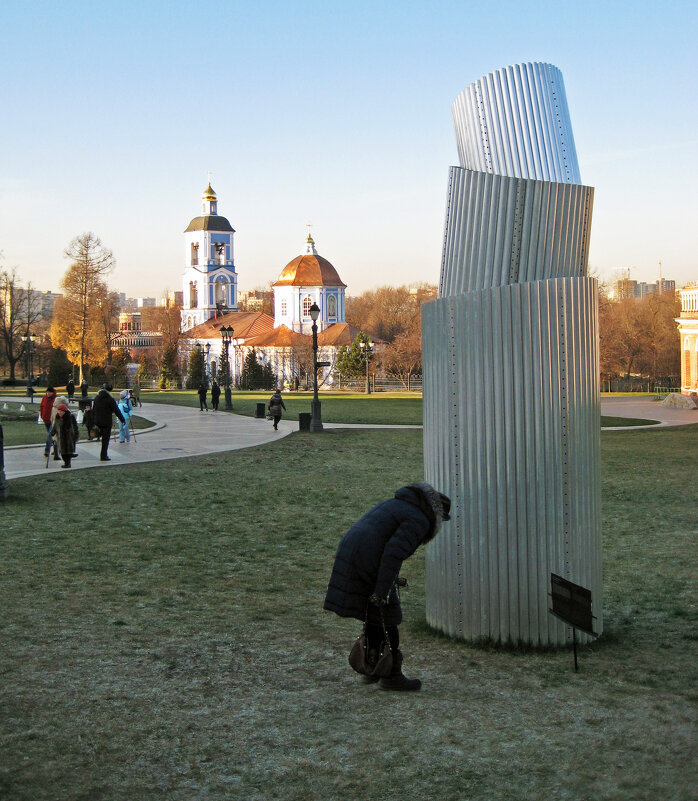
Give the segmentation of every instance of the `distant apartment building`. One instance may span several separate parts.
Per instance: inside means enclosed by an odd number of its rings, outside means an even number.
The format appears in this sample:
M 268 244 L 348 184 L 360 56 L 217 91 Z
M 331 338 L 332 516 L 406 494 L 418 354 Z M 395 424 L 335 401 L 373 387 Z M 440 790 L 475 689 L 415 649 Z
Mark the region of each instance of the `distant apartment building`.
M 614 282 L 610 295 L 615 300 L 621 300 L 629 298 L 641 298 L 655 294 L 674 294 L 676 290 L 676 284 L 674 280 L 660 279 L 652 283 L 642 282 L 627 278 L 623 278 Z
M 138 297 L 136 301 L 137 308 L 150 307 L 154 307 L 157 305 L 156 298 L 150 297 Z
M 41 317 L 46 320 L 50 320 L 52 316 L 56 300 L 62 296 L 62 294 L 48 291 L 38 293 L 41 305 Z
M 693 282 L 688 284 L 680 291 L 681 305 L 680 317 L 676 319 L 680 336 L 681 360 L 681 390 L 683 394 L 690 394 L 698 391 L 698 282 Z
M 253 290 L 245 292 L 238 292 L 238 304 L 248 312 L 263 312 L 265 307 L 269 308 L 273 308 L 273 293 L 271 290 L 267 291 L 261 290 Z
M 168 308 L 181 307 L 183 302 L 183 291 L 169 291 L 159 299 L 159 304 L 161 307 Z

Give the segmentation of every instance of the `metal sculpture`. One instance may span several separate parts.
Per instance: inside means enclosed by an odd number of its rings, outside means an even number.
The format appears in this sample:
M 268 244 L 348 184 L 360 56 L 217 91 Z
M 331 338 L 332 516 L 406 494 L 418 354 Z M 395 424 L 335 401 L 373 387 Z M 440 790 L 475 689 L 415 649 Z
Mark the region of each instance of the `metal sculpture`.
M 439 297 L 423 309 L 424 417 L 425 479 L 453 498 L 451 521 L 427 549 L 427 621 L 433 626 L 461 639 L 548 645 L 571 642 L 571 630 L 547 612 L 550 572 L 591 589 L 598 633 L 602 629 L 599 465 L 600 421 L 596 280 L 586 277 L 593 190 L 581 184 L 561 72 L 552 65 L 535 63 L 504 68 L 473 83 L 454 101 L 453 110 L 461 166 L 451 168 Z

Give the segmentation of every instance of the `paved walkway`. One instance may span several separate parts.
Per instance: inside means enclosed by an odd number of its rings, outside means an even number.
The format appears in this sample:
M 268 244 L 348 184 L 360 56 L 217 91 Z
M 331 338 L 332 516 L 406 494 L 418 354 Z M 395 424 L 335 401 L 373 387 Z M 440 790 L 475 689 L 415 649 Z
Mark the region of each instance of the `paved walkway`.
M 193 456 L 257 446 L 285 436 L 298 429 L 297 421 L 281 421 L 278 431 L 274 431 L 271 423 L 265 419 L 259 419 L 222 412 L 202 412 L 192 407 L 147 403 L 136 410 L 136 415 L 155 422 L 156 426 L 132 433 L 130 443 L 121 444 L 112 437 L 108 453 L 112 461 L 100 462 L 100 442 L 86 440 L 84 426 L 80 426 L 81 439 L 77 449 L 79 456 L 73 460 L 71 469 L 108 468 L 112 466 Z M 5 471 L 7 479 L 33 475 L 43 475 L 57 470 L 62 463 L 51 458 L 47 469 L 42 445 L 9 447 L 5 449 Z M 17 402 L 17 398 L 7 397 L 0 400 Z M 60 470 L 64 474 L 70 471 Z
M 661 427 L 686 425 L 698 423 L 698 410 L 675 409 L 663 406 L 661 402 L 646 398 L 618 397 L 610 397 L 601 399 L 601 412 L 602 416 L 644 419 L 658 421 L 660 425 L 644 426 L 636 426 L 616 428 L 608 427 L 603 430 L 635 430 L 648 427 L 656 428 Z
M 297 421 L 281 419 L 278 433 L 267 420 L 220 412 L 201 412 L 195 408 L 147 402 L 136 414 L 156 423 L 154 427 L 136 432 L 129 444 L 121 444 L 112 438 L 109 448 L 110 462 L 99 461 L 100 442 L 83 439 L 78 444 L 79 457 L 72 461 L 73 469 L 98 468 L 222 452 L 261 445 L 283 437 L 298 429 Z M 698 423 L 698 410 L 684 410 L 668 408 L 653 400 L 620 397 L 603 399 L 601 404 L 603 416 L 640 418 L 659 421 L 660 426 L 673 426 Z M 42 445 L 30 445 L 5 448 L 5 471 L 7 479 L 55 472 L 63 462 L 50 460 L 47 469 Z M 350 425 L 324 423 L 325 428 L 419 428 L 422 426 Z M 14 402 L 22 399 L 7 397 L 0 400 Z M 635 430 L 643 427 L 633 426 L 632 428 L 603 430 Z M 81 437 L 85 430 L 81 425 Z

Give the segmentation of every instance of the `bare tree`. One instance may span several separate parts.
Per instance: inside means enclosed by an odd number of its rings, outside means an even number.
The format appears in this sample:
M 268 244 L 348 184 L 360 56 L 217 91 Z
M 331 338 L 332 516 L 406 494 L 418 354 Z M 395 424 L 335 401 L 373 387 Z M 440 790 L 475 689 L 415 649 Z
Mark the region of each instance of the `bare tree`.
M 0 336 L 2 340 L 3 355 L 9 367 L 11 381 L 15 379 L 15 367 L 25 354 L 25 345 L 21 336 L 28 334 L 32 325 L 41 318 L 41 306 L 39 294 L 32 288 L 29 282 L 25 289 L 19 285 L 15 267 L 10 271 L 3 271 L 0 275 Z
M 104 341 L 104 345 L 107 352 L 107 358 L 111 360 L 112 345 L 118 334 L 118 318 L 120 307 L 118 293 L 111 291 L 106 291 L 104 294 L 97 298 L 98 318 L 100 326 L 100 331 Z
M 346 301 L 346 316 L 347 322 L 377 339 L 391 343 L 398 335 L 420 329 L 421 304 L 436 297 L 436 287 L 428 284 L 422 284 L 412 289 L 406 286 L 396 287 L 385 286 L 366 292 L 356 297 L 348 297 Z
M 398 378 L 406 389 L 410 388 L 410 378 L 417 374 L 421 374 L 422 366 L 421 341 L 421 333 L 419 329 L 413 329 L 402 333 L 395 337 L 392 343 L 385 346 L 380 355 L 380 364 L 387 374 Z

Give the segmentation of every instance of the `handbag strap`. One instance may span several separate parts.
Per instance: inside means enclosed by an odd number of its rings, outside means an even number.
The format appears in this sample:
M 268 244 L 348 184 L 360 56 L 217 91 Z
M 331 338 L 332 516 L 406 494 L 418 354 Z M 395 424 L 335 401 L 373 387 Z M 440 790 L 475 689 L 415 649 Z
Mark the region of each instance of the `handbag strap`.
M 390 641 L 388 635 L 384 617 L 382 605 L 378 607 L 385 640 L 390 646 Z M 368 615 L 368 610 L 370 605 L 367 601 L 366 608 L 363 626 L 363 631 L 365 635 L 366 630 Z

